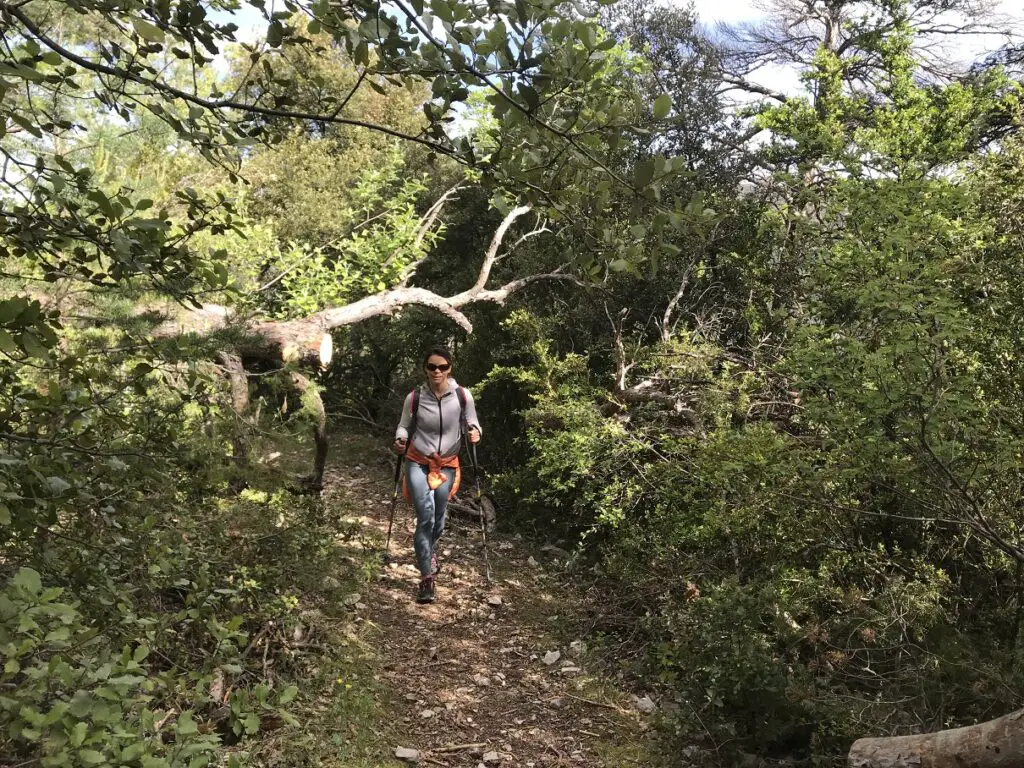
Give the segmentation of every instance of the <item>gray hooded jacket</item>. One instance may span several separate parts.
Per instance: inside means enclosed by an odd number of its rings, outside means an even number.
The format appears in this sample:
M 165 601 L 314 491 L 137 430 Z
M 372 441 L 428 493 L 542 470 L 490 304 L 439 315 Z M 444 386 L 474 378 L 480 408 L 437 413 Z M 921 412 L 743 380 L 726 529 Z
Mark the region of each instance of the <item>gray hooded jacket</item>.
M 419 385 L 419 401 L 413 445 L 420 453 L 428 456 L 436 452 L 443 456 L 458 455 L 461 445 L 461 408 L 456 391 L 458 385 L 453 377 L 448 377 L 449 389 L 439 400 L 427 385 Z M 412 392 L 405 398 L 401 419 L 396 431 L 396 439 L 407 439 L 411 420 Z M 465 415 L 468 426 L 475 427 L 482 434 L 473 397 L 469 389 L 464 388 L 466 399 Z

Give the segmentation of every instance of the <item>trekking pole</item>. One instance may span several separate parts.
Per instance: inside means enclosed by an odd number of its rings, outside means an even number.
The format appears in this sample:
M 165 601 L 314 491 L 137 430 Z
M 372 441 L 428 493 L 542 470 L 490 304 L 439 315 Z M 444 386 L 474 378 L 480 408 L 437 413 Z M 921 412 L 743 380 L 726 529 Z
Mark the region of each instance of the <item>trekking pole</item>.
M 491 583 L 491 572 L 489 564 L 489 558 L 487 542 L 486 525 L 486 516 L 482 501 L 482 495 L 480 487 L 480 476 L 479 465 L 477 457 L 476 445 L 467 439 L 468 446 L 474 472 L 475 499 L 480 509 L 481 530 L 483 539 L 483 548 L 485 564 L 485 579 L 487 584 Z
M 382 556 L 383 564 L 387 564 L 390 552 L 390 543 L 392 532 L 393 522 L 401 486 L 401 473 L 405 457 L 405 453 L 399 455 L 396 461 L 394 480 L 395 484 L 392 501 L 390 506 L 389 521 L 386 546 Z

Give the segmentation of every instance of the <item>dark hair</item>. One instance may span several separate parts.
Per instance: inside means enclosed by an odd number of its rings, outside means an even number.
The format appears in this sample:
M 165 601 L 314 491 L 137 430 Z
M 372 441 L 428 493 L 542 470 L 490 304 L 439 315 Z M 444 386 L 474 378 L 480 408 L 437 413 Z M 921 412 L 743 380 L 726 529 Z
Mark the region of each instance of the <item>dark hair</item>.
M 429 350 L 423 360 L 424 367 L 432 356 L 439 356 L 445 359 L 448 364 L 452 364 L 452 355 L 445 347 L 439 346 L 435 346 Z

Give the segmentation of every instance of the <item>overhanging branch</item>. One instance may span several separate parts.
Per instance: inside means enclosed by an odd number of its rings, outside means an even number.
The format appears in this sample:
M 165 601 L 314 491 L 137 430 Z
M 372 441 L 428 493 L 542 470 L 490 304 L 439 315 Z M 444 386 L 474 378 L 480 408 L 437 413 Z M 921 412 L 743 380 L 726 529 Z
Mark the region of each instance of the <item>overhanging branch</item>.
M 214 111 L 232 109 L 265 116 L 342 124 L 374 131 L 407 141 L 417 143 L 462 162 L 461 155 L 451 147 L 422 137 L 404 133 L 385 126 L 337 115 L 311 113 L 265 107 L 227 99 L 208 99 L 183 90 L 153 78 L 148 78 L 134 72 L 92 61 L 76 54 L 50 38 L 17 6 L 3 4 L 0 8 L 5 14 L 17 19 L 29 35 L 63 58 L 91 72 L 110 76 L 151 88 L 166 97 L 177 99 Z

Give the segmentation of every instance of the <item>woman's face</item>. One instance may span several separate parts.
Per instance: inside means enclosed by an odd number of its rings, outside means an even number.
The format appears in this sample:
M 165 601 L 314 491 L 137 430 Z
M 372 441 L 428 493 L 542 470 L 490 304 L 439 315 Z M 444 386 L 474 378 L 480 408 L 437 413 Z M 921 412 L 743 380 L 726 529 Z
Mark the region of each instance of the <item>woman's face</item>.
M 450 373 L 451 365 L 445 358 L 438 355 L 431 355 L 426 362 L 425 369 L 428 382 L 434 385 L 438 385 L 446 381 Z

